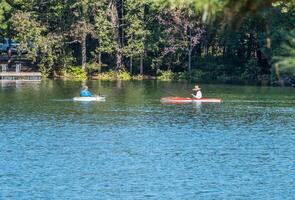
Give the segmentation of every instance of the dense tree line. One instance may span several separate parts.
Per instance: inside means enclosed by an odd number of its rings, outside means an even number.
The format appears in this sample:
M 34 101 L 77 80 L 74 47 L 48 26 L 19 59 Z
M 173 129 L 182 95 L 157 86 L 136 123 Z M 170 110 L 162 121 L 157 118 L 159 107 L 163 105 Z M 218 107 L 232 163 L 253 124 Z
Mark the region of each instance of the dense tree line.
M 131 74 L 149 74 L 154 75 L 165 70 L 198 80 L 209 80 L 236 81 L 243 80 L 269 83 L 275 80 L 294 76 L 294 54 L 295 48 L 294 39 L 295 1 L 264 0 L 203 0 L 182 1 L 166 0 L 58 0 L 47 1 L 41 0 L 0 0 L 0 23 L 1 37 L 12 37 L 20 43 L 19 51 L 46 75 L 55 75 L 74 66 L 80 66 L 81 69 L 90 74 L 98 73 L 109 70 L 127 71 Z

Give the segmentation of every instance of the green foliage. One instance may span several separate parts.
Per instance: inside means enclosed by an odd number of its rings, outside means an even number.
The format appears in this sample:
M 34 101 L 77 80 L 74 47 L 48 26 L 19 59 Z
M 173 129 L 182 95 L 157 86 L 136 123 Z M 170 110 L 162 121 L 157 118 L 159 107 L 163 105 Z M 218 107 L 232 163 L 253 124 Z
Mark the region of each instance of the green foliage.
M 5 33 L 8 26 L 7 13 L 9 13 L 11 10 L 11 6 L 4 0 L 0 0 L 0 37 L 2 37 L 6 35 Z
M 57 59 L 58 61 L 56 62 L 56 66 L 54 66 L 54 70 L 62 70 L 60 71 L 65 70 L 73 66 L 75 62 L 75 58 L 73 56 L 71 51 L 66 51 L 66 50 L 62 52 L 61 52 L 58 57 Z
M 276 63 L 280 69 L 281 72 L 284 73 L 290 74 L 294 76 L 295 76 L 295 31 L 292 31 L 288 36 L 287 34 L 287 39 L 278 50 L 276 53 L 277 53 L 277 56 L 274 57 L 274 59 L 276 62 Z
M 24 55 L 29 59 L 36 63 L 40 71 L 44 77 L 48 77 L 51 73 L 55 66 L 60 65 L 60 61 L 63 61 L 64 54 L 62 57 L 61 54 L 62 54 L 63 36 L 62 35 L 58 35 L 54 33 L 46 33 L 47 29 L 38 22 L 33 14 L 24 12 L 15 12 L 11 19 L 12 25 L 15 30 L 17 40 L 20 42 L 19 51 L 25 53 Z
M 224 12 L 223 14 L 226 19 L 232 21 L 237 20 L 241 20 L 241 18 L 249 13 L 253 13 L 260 9 L 271 6 L 273 4 L 283 2 L 280 0 L 201 0 L 203 1 L 197 0 L 156 0 L 154 1 L 157 6 L 161 6 L 180 7 L 193 7 L 197 10 L 201 11 L 203 15 L 203 21 L 213 21 L 220 12 Z M 293 2 L 290 0 L 286 0 L 286 2 Z
M 112 71 L 100 73 L 97 77 L 97 79 L 106 81 L 113 80 L 117 80 L 117 74 L 116 72 L 111 70 Z
M 125 30 L 126 36 L 128 40 L 126 45 L 123 50 L 126 56 L 129 57 L 134 56 L 138 56 L 144 52 L 145 46 L 145 42 L 146 38 L 149 33 L 145 26 L 144 17 L 144 7 L 147 2 L 144 1 L 130 0 L 126 2 L 126 10 L 127 14 L 125 16 L 125 20 L 128 25 Z
M 176 79 L 180 81 L 183 80 L 188 80 L 189 79 L 189 75 L 186 71 L 184 72 L 178 72 L 176 75 Z
M 113 71 L 130 66 L 130 73 L 137 72 L 140 61 L 143 61 L 140 70 L 145 66 L 144 72 L 153 75 L 157 70 L 170 69 L 159 74 L 159 80 L 179 80 L 188 79 L 190 73 L 193 81 L 216 81 L 228 82 L 232 81 L 261 82 L 268 82 L 271 68 L 273 77 L 273 71 L 289 76 L 295 76 L 294 64 L 295 50 L 294 37 L 295 6 L 294 1 L 264 0 L 154 0 L 147 0 L 139 1 L 135 0 L 121 1 L 105 0 L 101 1 L 89 0 L 58 1 L 16 0 L 12 1 L 0 0 L 0 23 L 1 39 L 10 35 L 20 43 L 19 48 L 22 53 L 22 59 L 30 60 L 47 77 L 58 71 L 65 71 L 72 66 L 78 65 L 82 62 L 82 67 L 90 74 L 100 73 L 102 65 L 108 67 L 102 71 L 112 70 L 99 75 L 102 79 L 113 80 L 121 79 L 125 80 L 130 79 L 130 75 L 124 71 Z M 78 72 L 69 71 L 67 76 L 80 77 Z
M 184 71 L 186 72 L 175 72 L 174 74 L 171 70 L 167 70 L 165 71 L 159 71 L 158 74 L 157 79 L 163 81 L 180 81 L 187 80 L 189 79 L 189 75 L 188 72 Z
M 62 77 L 63 78 L 69 80 L 86 80 L 87 78 L 86 72 L 82 69 L 79 67 L 69 67 L 68 69 L 63 72 L 64 73 Z
M 49 34 L 41 38 L 40 37 L 40 42 L 41 42 L 39 46 L 38 59 L 37 57 L 39 69 L 44 76 L 49 76 L 53 69 L 54 69 L 55 65 L 66 64 L 64 63 L 59 63 L 62 62 L 66 62 L 69 60 L 64 60 L 64 58 L 61 58 L 62 42 L 61 44 L 62 39 L 63 38 L 55 34 Z
M 112 24 L 111 23 L 108 18 L 108 12 L 107 5 L 105 4 L 103 4 L 99 6 L 99 15 L 96 15 L 94 19 L 95 19 L 95 32 L 97 39 L 98 37 L 99 42 L 98 46 L 96 48 L 96 53 L 110 53 L 114 52 L 116 43 L 115 42 L 115 38 Z
M 269 77 L 270 81 L 269 79 L 271 85 L 277 85 L 279 78 L 277 72 L 277 71 L 274 66 L 271 70 L 271 73 Z
M 91 74 L 100 73 L 102 66 L 103 65 L 95 62 L 91 62 L 93 63 L 87 63 L 87 70 L 88 74 Z
M 129 73 L 125 71 L 116 71 L 110 70 L 110 71 L 102 73 L 97 76 L 98 79 L 103 80 L 109 80 L 107 81 L 114 80 L 131 80 L 131 77 Z
M 43 45 L 47 45 L 48 44 L 44 44 L 44 40 L 43 35 L 46 30 L 46 28 L 39 23 L 36 18 L 36 16 L 32 13 L 20 11 L 19 11 L 15 13 L 14 13 L 11 19 L 12 26 L 14 29 L 16 33 L 16 37 L 19 42 L 20 42 L 19 51 L 27 53 L 25 55 L 35 63 L 38 56 L 39 47 Z
M 203 70 L 198 69 L 194 69 L 193 71 L 192 69 L 192 75 L 191 73 L 192 79 L 192 81 L 196 82 L 203 81 L 205 72 L 201 71 Z
M 141 74 L 133 76 L 132 75 L 132 80 L 143 80 L 143 75 L 139 75 Z
M 166 70 L 168 71 L 160 71 L 159 75 L 157 77 L 158 80 L 165 81 L 170 81 L 175 80 L 175 75 L 176 77 L 175 73 L 174 73 L 170 70 Z
M 241 79 L 245 81 L 257 81 L 258 79 L 258 77 L 260 73 L 260 67 L 258 65 L 257 60 L 253 59 L 249 59 L 245 65 L 245 69 L 243 73 L 241 75 Z
M 131 80 L 131 77 L 129 73 L 125 71 L 117 71 L 117 80 Z

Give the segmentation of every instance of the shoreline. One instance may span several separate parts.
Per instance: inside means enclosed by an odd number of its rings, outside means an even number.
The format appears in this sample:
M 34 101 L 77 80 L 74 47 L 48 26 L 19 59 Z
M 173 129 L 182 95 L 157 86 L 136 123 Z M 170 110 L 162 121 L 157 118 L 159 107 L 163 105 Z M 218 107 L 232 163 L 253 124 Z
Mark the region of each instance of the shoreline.
M 82 80 L 74 79 L 69 79 L 58 77 L 53 77 L 45 78 L 38 80 L 27 80 L 23 79 L 15 80 L 0 80 L 0 82 L 6 83 L 21 82 L 40 82 L 48 80 L 57 81 L 72 81 L 76 82 L 87 81 L 94 81 L 113 82 L 121 81 L 125 82 L 142 81 L 154 81 L 166 83 L 179 83 L 204 84 L 223 85 L 242 86 L 247 86 L 266 87 L 277 87 L 288 88 L 286 87 L 294 88 L 295 84 L 291 85 L 286 85 L 270 84 L 266 85 L 260 84 L 251 83 L 233 82 L 212 81 L 197 81 L 183 80 L 179 80 L 175 81 L 175 80 L 166 81 L 158 79 L 154 76 L 150 77 L 147 76 L 142 79 L 138 79 L 122 80 L 120 79 L 104 80 L 96 78 L 90 78 Z

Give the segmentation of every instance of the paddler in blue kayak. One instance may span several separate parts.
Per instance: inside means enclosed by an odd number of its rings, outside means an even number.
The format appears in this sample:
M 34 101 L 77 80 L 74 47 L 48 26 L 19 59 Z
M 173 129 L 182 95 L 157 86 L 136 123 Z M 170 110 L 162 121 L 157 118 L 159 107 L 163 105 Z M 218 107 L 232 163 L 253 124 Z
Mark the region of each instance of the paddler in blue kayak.
M 93 94 L 89 91 L 87 86 L 83 86 L 82 90 L 80 92 L 80 97 L 91 97 L 92 95 Z
M 201 88 L 197 85 L 196 84 L 192 90 L 196 92 L 196 94 L 192 94 L 192 97 L 197 99 L 201 99 L 202 97 Z

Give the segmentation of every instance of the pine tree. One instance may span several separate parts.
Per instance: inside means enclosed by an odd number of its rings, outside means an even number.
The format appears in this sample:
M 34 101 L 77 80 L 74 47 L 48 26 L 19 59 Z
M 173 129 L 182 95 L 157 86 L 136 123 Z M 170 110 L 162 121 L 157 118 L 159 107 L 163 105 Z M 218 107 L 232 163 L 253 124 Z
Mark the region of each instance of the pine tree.
M 129 0 L 126 3 L 126 14 L 124 19 L 125 19 L 126 26 L 125 31 L 125 36 L 127 40 L 127 44 L 124 48 L 124 53 L 130 60 L 129 65 L 130 63 L 130 70 L 129 70 L 132 75 L 133 72 L 133 59 L 139 57 L 140 59 L 140 74 L 143 75 L 143 58 L 144 56 L 146 39 L 149 32 L 146 28 L 145 19 L 145 7 L 147 3 L 147 2 L 143 1 Z
M 96 37 L 98 40 L 98 45 L 95 50 L 95 53 L 98 54 L 98 60 L 99 66 L 100 68 L 103 64 L 102 59 L 102 54 L 104 53 L 111 54 L 115 51 L 116 43 L 114 32 L 112 25 L 108 17 L 108 6 L 107 2 L 102 1 L 100 5 L 98 7 L 98 12 L 99 14 L 95 16 L 95 33 Z

